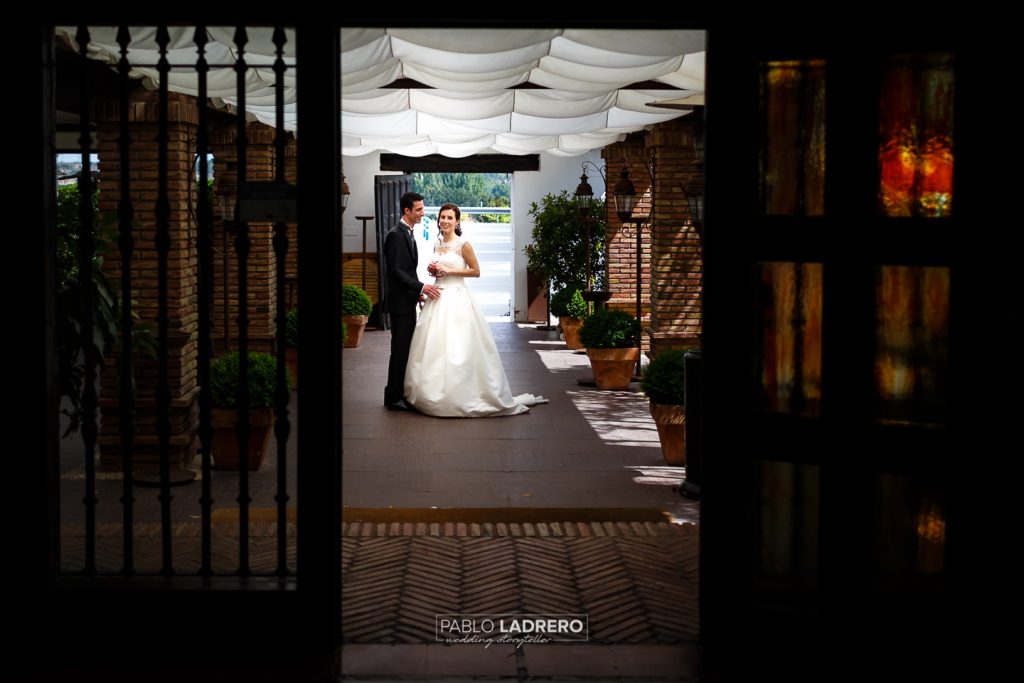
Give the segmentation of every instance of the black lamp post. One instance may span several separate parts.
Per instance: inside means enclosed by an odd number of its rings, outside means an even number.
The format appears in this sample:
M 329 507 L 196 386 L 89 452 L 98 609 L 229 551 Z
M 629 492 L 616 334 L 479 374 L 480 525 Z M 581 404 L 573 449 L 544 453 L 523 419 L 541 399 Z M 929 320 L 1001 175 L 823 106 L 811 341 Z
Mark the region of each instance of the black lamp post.
M 584 162 L 584 169 L 575 192 L 575 196 L 581 219 L 585 225 L 586 233 L 586 264 L 586 274 L 585 291 L 581 294 L 588 303 L 593 303 L 595 308 L 603 307 L 604 303 L 610 298 L 610 292 L 592 290 L 591 251 L 591 223 L 596 220 L 591 214 L 593 210 L 594 202 L 593 190 L 588 181 L 588 177 L 585 172 L 586 164 L 592 162 Z M 605 257 L 605 263 L 607 268 L 607 251 Z M 602 282 L 607 283 L 607 275 Z M 600 169 L 595 166 L 594 167 L 600 174 Z M 605 241 L 605 249 L 607 250 L 607 241 Z
M 587 291 L 591 291 L 591 267 L 590 260 L 591 256 L 590 251 L 591 238 L 590 225 L 590 214 L 593 204 L 593 192 L 592 188 L 588 182 L 588 177 L 584 170 L 580 177 L 580 182 L 576 189 L 575 194 L 578 210 L 586 228 L 585 257 L 585 270 L 586 274 L 585 287 Z

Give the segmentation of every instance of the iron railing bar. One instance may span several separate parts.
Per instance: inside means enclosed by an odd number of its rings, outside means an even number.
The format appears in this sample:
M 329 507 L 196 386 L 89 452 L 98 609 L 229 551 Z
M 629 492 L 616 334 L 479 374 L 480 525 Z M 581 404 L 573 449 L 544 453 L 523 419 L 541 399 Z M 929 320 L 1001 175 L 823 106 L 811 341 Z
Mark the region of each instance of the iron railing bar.
M 239 330 L 239 384 L 237 437 L 239 444 L 239 495 L 237 501 L 239 505 L 239 576 L 246 577 L 250 576 L 248 539 L 249 531 L 249 479 L 248 462 L 250 415 L 249 368 L 247 331 L 249 323 L 248 308 L 248 283 L 247 272 L 250 243 L 248 222 L 239 220 L 236 241 L 236 250 L 239 260 L 238 272 Z M 236 79 L 237 87 L 236 142 L 237 150 L 237 190 L 240 200 L 241 189 L 247 177 L 246 132 L 246 81 L 245 46 L 248 41 L 245 26 L 238 26 L 233 39 L 237 47 Z
M 275 225 L 274 246 L 276 260 L 277 336 L 277 377 L 275 434 L 277 442 L 277 492 L 275 498 L 277 505 L 277 575 L 282 577 L 288 575 L 287 556 L 287 506 L 289 499 L 287 488 L 287 449 L 290 426 L 288 411 L 290 398 L 286 378 L 286 320 L 285 301 L 286 261 L 289 245 L 286 223 L 278 221 Z M 275 117 L 276 129 L 275 144 L 276 166 L 276 181 L 283 185 L 285 181 L 285 155 L 287 135 L 284 129 L 284 101 L 283 76 L 285 67 L 283 55 L 286 36 L 283 27 L 276 27 L 273 38 L 278 53 L 275 62 Z
M 82 300 L 82 320 L 79 335 L 85 363 L 81 405 L 81 427 L 85 453 L 85 494 L 83 500 L 85 507 L 85 562 L 83 570 L 86 575 L 95 575 L 96 496 L 95 479 L 95 447 L 98 431 L 96 420 L 97 393 L 96 388 L 96 369 L 100 361 L 94 342 L 94 329 L 93 254 L 95 250 L 94 217 L 92 206 L 91 149 L 91 126 L 89 118 L 90 91 L 89 86 L 89 60 L 85 55 L 90 39 L 88 29 L 83 26 L 77 30 L 76 39 L 80 47 L 80 87 L 81 111 L 79 140 L 83 169 L 78 181 L 79 193 L 78 277 Z
M 168 279 L 170 240 L 169 224 L 170 210 L 168 191 L 168 152 L 169 136 L 168 125 L 169 103 L 167 48 L 170 38 L 166 25 L 157 28 L 157 42 L 161 56 L 159 66 L 160 73 L 158 103 L 158 193 L 155 210 L 157 227 L 155 240 L 158 259 L 158 346 L 157 429 L 159 444 L 160 490 L 161 532 L 163 566 L 161 572 L 165 576 L 173 576 L 171 501 L 170 482 L 170 416 L 169 357 L 168 331 L 169 325 L 168 296 L 169 292 Z
M 209 179 L 208 147 L 208 108 L 202 104 L 207 101 L 208 69 L 205 53 L 207 39 L 205 26 L 196 26 L 195 39 L 199 57 L 195 66 L 198 76 L 198 117 L 197 150 L 200 167 L 200 189 L 198 201 L 198 237 L 197 241 L 199 281 L 198 285 L 199 329 L 198 351 L 199 411 L 199 431 L 202 478 L 200 502 L 201 508 L 201 557 L 199 574 L 206 577 L 212 574 L 211 548 L 212 524 L 212 477 L 211 454 L 213 433 L 210 376 L 212 345 L 213 236 L 212 212 L 207 191 Z
M 236 65 L 234 63 L 206 62 L 211 69 L 234 69 Z M 184 64 L 169 64 L 170 71 L 178 70 L 185 71 L 194 69 L 194 65 Z M 159 69 L 159 63 L 146 63 L 132 62 L 133 68 L 138 68 Z M 259 65 L 249 65 L 246 69 L 261 69 L 271 71 L 275 69 L 274 64 L 261 64 Z M 286 70 L 295 70 L 295 64 L 285 64 Z
M 118 64 L 119 82 L 119 144 L 120 160 L 119 179 L 121 195 L 118 207 L 119 236 L 118 247 L 121 258 L 121 336 L 119 366 L 119 418 L 121 442 L 123 485 L 121 502 L 123 507 L 123 558 L 122 573 L 127 576 L 134 574 L 134 520 L 133 457 L 135 426 L 133 367 L 132 273 L 131 269 L 134 243 L 132 232 L 133 206 L 131 195 L 131 140 L 129 122 L 130 66 L 127 55 L 131 36 L 127 26 L 120 26 L 116 40 L 120 46 L 120 59 Z

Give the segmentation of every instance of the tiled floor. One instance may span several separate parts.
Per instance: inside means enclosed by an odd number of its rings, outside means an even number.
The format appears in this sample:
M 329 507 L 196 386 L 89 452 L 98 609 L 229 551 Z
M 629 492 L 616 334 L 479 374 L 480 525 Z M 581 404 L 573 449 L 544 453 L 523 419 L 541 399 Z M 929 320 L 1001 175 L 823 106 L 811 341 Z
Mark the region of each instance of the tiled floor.
M 665 465 L 646 399 L 636 392 L 603 392 L 576 382 L 591 375 L 586 355 L 567 350 L 555 332 L 539 331 L 534 324 L 491 323 L 513 391 L 542 394 L 551 400 L 520 416 L 472 419 L 437 419 L 416 413 L 388 412 L 382 405 L 390 342 L 388 331 L 367 330 L 360 347 L 343 351 L 343 503 L 345 507 L 343 611 L 350 627 L 342 653 L 342 679 L 355 681 L 442 680 L 629 680 L 694 680 L 699 655 L 696 646 L 697 536 L 698 506 L 677 493 L 683 470 Z M 473 608 L 472 594 L 484 587 L 513 613 L 556 607 L 590 612 L 593 639 L 586 644 L 458 645 L 433 642 L 427 629 L 398 631 L 403 612 L 427 624 L 437 609 Z M 62 479 L 65 568 L 80 566 L 83 483 L 79 453 L 66 441 Z M 116 572 L 120 562 L 120 476 L 106 471 L 97 478 L 98 558 Z M 272 505 L 277 472 L 274 442 L 265 468 L 250 477 L 254 508 L 262 508 L 251 538 L 254 559 L 272 565 L 274 558 Z M 175 558 L 196 565 L 199 481 L 173 489 Z M 135 488 L 138 566 L 159 565 L 157 489 Z M 231 519 L 215 519 L 215 556 L 228 564 L 237 554 L 237 528 Z M 213 473 L 214 507 L 233 508 L 238 485 L 236 473 Z M 385 603 L 399 606 L 372 631 L 349 617 Z M 374 582 L 375 571 L 389 571 L 399 594 L 387 596 L 387 581 Z M 507 584 L 495 585 L 495 575 L 508 572 L 507 556 L 516 568 Z M 294 496 L 294 437 L 289 445 L 290 495 Z M 452 569 L 447 583 L 440 581 L 445 565 Z M 673 599 L 658 603 L 658 587 Z M 438 603 L 442 587 L 451 600 Z M 667 527 L 684 533 L 659 533 Z
M 567 350 L 555 332 L 538 331 L 535 324 L 491 323 L 513 392 L 542 394 L 551 401 L 519 416 L 470 419 L 439 419 L 416 413 L 390 412 L 383 407 L 383 386 L 386 380 L 390 334 L 385 331 L 366 331 L 362 345 L 343 352 L 343 504 L 350 507 L 454 507 L 637 508 L 658 509 L 678 521 L 697 521 L 697 508 L 676 492 L 684 470 L 665 466 L 646 398 L 635 392 L 607 392 L 577 384 L 577 379 L 591 376 L 587 355 Z

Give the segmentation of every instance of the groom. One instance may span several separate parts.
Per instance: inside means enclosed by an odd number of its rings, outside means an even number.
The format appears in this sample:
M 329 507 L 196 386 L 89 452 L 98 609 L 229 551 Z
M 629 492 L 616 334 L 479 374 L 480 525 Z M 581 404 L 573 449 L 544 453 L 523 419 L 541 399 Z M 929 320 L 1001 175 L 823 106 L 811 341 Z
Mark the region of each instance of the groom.
M 413 410 L 404 400 L 404 378 L 416 320 L 416 306 L 422 295 L 435 299 L 440 296 L 440 290 L 433 285 L 420 282 L 417 278 L 418 255 L 413 230 L 420 223 L 424 213 L 423 196 L 413 192 L 407 192 L 400 198 L 400 208 L 402 215 L 397 225 L 389 231 L 385 239 L 383 248 L 387 287 L 384 308 L 391 315 L 391 351 L 384 402 L 388 410 Z

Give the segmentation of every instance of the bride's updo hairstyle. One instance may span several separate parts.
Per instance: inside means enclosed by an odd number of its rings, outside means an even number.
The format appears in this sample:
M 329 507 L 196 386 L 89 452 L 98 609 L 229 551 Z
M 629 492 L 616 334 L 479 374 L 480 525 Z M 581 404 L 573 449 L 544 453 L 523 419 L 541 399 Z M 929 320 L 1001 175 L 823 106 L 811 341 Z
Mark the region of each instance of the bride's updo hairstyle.
M 457 222 L 454 231 L 457 236 L 462 236 L 462 231 L 460 226 L 461 216 L 461 212 L 458 206 L 452 203 L 446 203 L 439 208 L 438 215 L 440 219 L 440 214 L 446 210 L 450 210 L 454 212 Z M 443 232 L 439 229 L 438 237 L 443 237 Z

